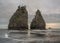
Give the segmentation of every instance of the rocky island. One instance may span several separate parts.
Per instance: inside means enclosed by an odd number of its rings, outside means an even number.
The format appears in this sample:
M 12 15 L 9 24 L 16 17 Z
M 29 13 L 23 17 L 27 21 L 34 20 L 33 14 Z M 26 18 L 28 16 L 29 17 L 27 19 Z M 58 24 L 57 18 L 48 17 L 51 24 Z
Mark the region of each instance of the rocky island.
M 30 28 L 31 29 L 38 29 L 45 30 L 46 28 L 45 27 L 46 25 L 44 20 L 42 16 L 40 11 L 38 10 L 37 9 L 36 14 L 34 18 L 31 23 Z
M 26 9 L 26 6 L 21 6 L 23 7 L 18 6 L 18 8 L 14 14 L 12 16 L 9 21 L 8 28 L 10 30 L 24 30 L 28 29 L 28 13 Z
M 26 8 L 26 6 L 21 6 L 23 7 L 18 6 L 18 8 L 14 14 L 12 16 L 9 21 L 8 28 L 10 30 L 27 30 L 28 28 L 28 12 Z M 46 26 L 45 22 L 42 16 L 40 11 L 38 10 L 37 9 L 36 14 L 30 25 L 30 29 L 38 29 L 45 30 L 47 28 L 45 28 Z

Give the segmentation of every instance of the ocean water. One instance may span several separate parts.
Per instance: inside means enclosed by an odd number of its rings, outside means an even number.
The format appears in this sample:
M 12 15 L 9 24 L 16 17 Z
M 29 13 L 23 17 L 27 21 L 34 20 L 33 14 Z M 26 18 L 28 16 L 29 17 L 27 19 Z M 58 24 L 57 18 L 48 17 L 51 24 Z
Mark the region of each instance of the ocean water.
M 29 30 L 25 31 L 15 30 L 10 30 L 4 29 L 0 29 L 0 43 L 60 43 L 60 29 L 56 29 L 44 30 Z

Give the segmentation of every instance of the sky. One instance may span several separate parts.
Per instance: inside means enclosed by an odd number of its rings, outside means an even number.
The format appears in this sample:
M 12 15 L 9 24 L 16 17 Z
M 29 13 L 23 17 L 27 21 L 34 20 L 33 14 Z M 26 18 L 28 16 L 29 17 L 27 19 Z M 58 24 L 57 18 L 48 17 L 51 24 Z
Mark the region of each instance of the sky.
M 51 18 L 53 22 L 53 19 L 54 19 L 54 21 L 59 21 L 60 22 L 60 18 L 55 20 L 54 18 L 60 17 L 58 14 L 60 14 L 60 0 L 0 0 L 0 24 L 2 24 L 1 26 L 5 23 L 5 24 L 8 23 L 10 18 L 16 10 L 18 8 L 19 5 L 22 6 L 26 5 L 26 8 L 27 8 L 29 15 L 35 15 L 35 13 L 38 8 L 41 12 L 43 14 L 44 17 L 44 14 L 51 15 L 51 14 L 57 14 L 58 16 L 57 17 L 53 17 Z M 50 17 L 51 17 L 51 16 Z M 49 18 L 50 19 L 50 18 Z M 52 18 L 53 18 L 53 19 Z M 3 23 L 3 24 L 2 24 Z
M 44 14 L 60 14 L 60 0 L 0 0 L 0 16 L 2 17 L 3 15 L 3 17 L 7 15 L 8 15 L 9 18 L 9 14 L 10 15 L 14 14 L 12 13 L 16 11 L 14 10 L 16 10 L 18 5 L 23 6 L 21 5 L 26 5 L 27 7 L 28 12 L 29 10 L 29 14 L 31 14 L 31 15 L 35 13 L 37 9 L 40 9 L 43 15 Z

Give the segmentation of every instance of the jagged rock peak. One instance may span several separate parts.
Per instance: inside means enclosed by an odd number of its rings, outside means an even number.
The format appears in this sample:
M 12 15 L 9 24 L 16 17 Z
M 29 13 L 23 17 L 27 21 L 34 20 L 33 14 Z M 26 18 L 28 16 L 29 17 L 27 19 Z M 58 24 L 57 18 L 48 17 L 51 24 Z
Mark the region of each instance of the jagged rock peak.
M 32 21 L 30 27 L 32 29 L 39 29 L 43 30 L 47 28 L 45 28 L 46 25 L 44 20 L 39 9 L 38 11 L 37 9 L 35 17 Z
M 18 8 L 15 13 L 14 13 L 10 19 L 8 27 L 8 29 L 17 30 L 24 30 L 28 29 L 28 13 L 26 9 L 26 6 L 21 6 L 23 7 L 18 6 Z

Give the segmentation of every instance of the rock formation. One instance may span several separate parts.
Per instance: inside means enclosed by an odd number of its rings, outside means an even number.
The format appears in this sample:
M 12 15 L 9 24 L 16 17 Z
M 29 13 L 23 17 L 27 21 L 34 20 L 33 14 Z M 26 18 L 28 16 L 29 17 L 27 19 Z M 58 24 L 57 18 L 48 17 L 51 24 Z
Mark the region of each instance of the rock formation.
M 45 22 L 42 16 L 40 11 L 38 9 L 35 16 L 35 17 L 32 21 L 30 27 L 32 29 L 39 29 L 44 30 L 45 28 Z
M 11 30 L 11 29 L 14 30 L 24 30 L 28 29 L 28 13 L 26 9 L 26 6 L 21 6 L 23 7 L 18 6 L 18 8 L 11 18 L 8 25 L 8 29 Z

